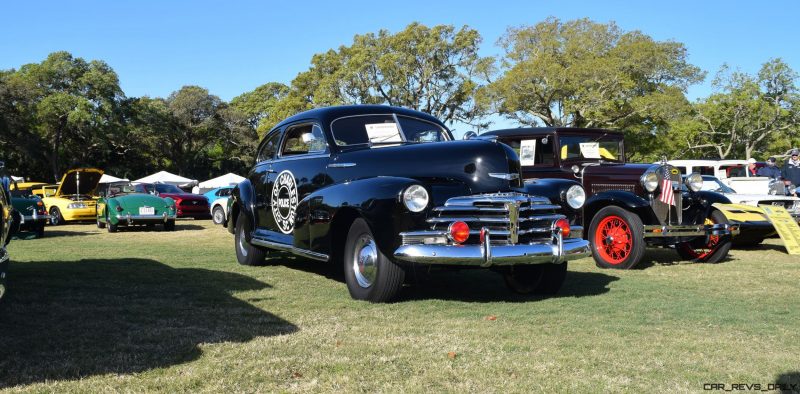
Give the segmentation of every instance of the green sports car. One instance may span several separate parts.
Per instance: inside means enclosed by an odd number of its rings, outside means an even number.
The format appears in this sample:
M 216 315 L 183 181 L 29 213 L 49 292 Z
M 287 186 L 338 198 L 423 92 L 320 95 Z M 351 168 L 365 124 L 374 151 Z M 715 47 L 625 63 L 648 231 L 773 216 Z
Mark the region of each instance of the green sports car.
M 163 198 L 153 195 L 136 192 L 134 186 L 129 182 L 116 182 L 100 185 L 98 193 L 100 197 L 97 203 L 97 228 L 107 228 L 109 232 L 116 232 L 119 226 L 146 225 L 150 228 L 156 224 L 163 224 L 165 231 L 172 231 L 175 227 L 176 209 L 174 200 L 170 198 Z
M 20 231 L 31 231 L 35 233 L 38 238 L 44 237 L 45 225 L 50 219 L 45 207 L 40 197 L 33 194 L 29 184 L 12 181 L 10 185 L 10 196 L 12 206 L 16 212 L 13 218 L 15 222 L 13 227 Z

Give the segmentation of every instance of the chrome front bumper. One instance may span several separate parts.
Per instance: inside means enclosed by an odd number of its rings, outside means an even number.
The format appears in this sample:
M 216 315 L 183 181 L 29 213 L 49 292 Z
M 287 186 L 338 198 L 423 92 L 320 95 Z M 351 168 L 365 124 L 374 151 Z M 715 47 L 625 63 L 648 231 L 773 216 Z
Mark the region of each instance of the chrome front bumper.
M 50 219 L 50 215 L 46 214 L 40 215 L 34 212 L 32 215 L 22 215 L 20 224 L 24 224 L 27 222 L 29 222 L 46 221 Z
M 175 214 L 170 215 L 166 212 L 160 215 L 129 215 L 131 214 L 123 215 L 116 215 L 116 219 L 120 221 L 125 221 L 129 226 L 135 222 L 152 222 L 150 223 L 162 222 L 166 223 L 170 220 L 175 220 L 176 216 Z
M 484 241 L 477 245 L 429 244 L 406 244 L 399 247 L 394 253 L 394 259 L 401 261 L 425 264 L 468 266 L 477 266 L 484 267 L 521 264 L 526 265 L 553 263 L 557 264 L 567 261 L 591 256 L 589 242 L 580 238 L 562 238 L 560 231 L 554 233 L 552 238 L 548 241 L 537 242 L 528 244 L 500 245 L 491 245 L 491 237 L 487 230 Z M 424 232 L 400 234 L 404 239 Z
M 699 225 L 644 225 L 644 237 L 682 237 L 705 236 L 714 236 L 735 235 L 739 234 L 740 229 L 738 224 L 722 224 L 704 225 Z

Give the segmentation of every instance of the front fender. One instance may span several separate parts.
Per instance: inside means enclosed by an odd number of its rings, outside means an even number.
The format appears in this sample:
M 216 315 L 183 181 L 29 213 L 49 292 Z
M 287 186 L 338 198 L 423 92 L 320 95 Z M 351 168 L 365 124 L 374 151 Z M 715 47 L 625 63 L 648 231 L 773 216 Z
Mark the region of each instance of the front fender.
M 583 225 L 588 228 L 595 214 L 604 207 L 612 205 L 620 207 L 633 212 L 639 216 L 645 224 L 659 223 L 655 217 L 651 207 L 649 201 L 635 194 L 629 192 L 618 190 L 611 190 L 598 193 L 593 195 L 587 199 L 583 209 Z
M 246 219 L 252 224 L 256 223 L 255 209 L 256 203 L 255 189 L 249 179 L 245 179 L 234 187 L 231 193 L 228 204 L 229 219 L 227 225 L 227 229 L 231 234 L 235 234 L 236 224 L 240 212 L 244 214 Z
M 300 248 L 328 255 L 332 254 L 334 236 L 333 232 L 343 232 L 346 239 L 347 228 L 337 227 L 337 221 L 351 221 L 354 215 L 364 219 L 372 231 L 378 248 L 387 256 L 392 256 L 394 251 L 400 245 L 399 233 L 403 231 L 424 225 L 427 214 L 427 209 L 419 213 L 411 213 L 400 200 L 400 194 L 408 186 L 421 183 L 411 178 L 395 177 L 374 177 L 338 184 L 319 190 L 309 195 L 298 203 L 296 223 L 294 233 L 294 246 Z
M 537 179 L 530 181 L 526 181 L 523 186 L 523 191 L 528 194 L 535 196 L 546 197 L 554 204 L 560 205 L 564 214 L 568 216 L 571 221 L 580 215 L 580 208 L 577 210 L 571 208 L 566 201 L 566 193 L 569 188 L 576 185 L 581 186 L 579 182 L 573 180 L 556 178 L 548 178 L 544 179 Z

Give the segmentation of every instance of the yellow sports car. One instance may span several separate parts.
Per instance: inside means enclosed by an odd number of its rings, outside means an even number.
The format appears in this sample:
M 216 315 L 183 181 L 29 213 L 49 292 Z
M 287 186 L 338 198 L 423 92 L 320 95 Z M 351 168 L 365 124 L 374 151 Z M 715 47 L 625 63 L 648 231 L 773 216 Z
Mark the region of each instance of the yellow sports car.
M 51 224 L 58 225 L 73 221 L 96 221 L 96 201 L 93 197 L 96 189 L 103 174 L 102 170 L 91 168 L 79 168 L 66 171 L 54 195 L 50 196 L 46 193 L 42 199 L 49 212 L 51 219 Z

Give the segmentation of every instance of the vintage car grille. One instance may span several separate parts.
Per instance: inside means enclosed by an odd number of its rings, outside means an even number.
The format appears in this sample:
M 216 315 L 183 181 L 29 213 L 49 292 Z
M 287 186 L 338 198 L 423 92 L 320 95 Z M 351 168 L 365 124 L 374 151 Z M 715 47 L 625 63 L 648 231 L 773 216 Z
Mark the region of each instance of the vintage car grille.
M 625 184 L 603 183 L 593 183 L 591 186 L 591 194 L 597 194 L 602 192 L 609 191 L 617 190 L 631 192 L 631 193 L 635 192 L 635 185 L 631 184 Z
M 182 206 L 195 206 L 199 207 L 203 206 L 207 206 L 206 202 L 205 201 L 197 200 L 182 200 L 179 205 Z
M 682 224 L 682 208 L 683 203 L 681 186 L 682 182 L 681 174 L 679 170 L 673 166 L 666 164 L 653 166 L 653 170 L 658 174 L 659 185 L 654 194 L 651 194 L 650 204 L 656 216 L 662 224 Z M 671 206 L 665 203 L 661 202 L 660 198 L 663 192 L 661 185 L 665 176 L 668 176 L 671 181 L 672 188 L 674 195 L 675 205 Z
M 556 213 L 561 207 L 550 203 L 549 199 L 541 197 L 536 197 L 518 193 L 493 193 L 450 198 L 446 201 L 445 205 L 433 209 L 433 216 L 427 220 L 431 226 L 431 230 L 447 230 L 450 224 L 456 221 L 462 221 L 467 223 L 471 229 L 469 238 L 466 243 L 479 243 L 480 228 L 485 227 L 490 230 L 493 244 L 511 244 L 528 243 L 534 240 L 551 237 L 553 221 L 566 216 Z

